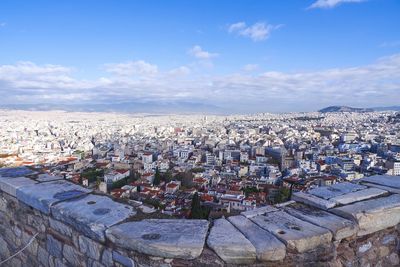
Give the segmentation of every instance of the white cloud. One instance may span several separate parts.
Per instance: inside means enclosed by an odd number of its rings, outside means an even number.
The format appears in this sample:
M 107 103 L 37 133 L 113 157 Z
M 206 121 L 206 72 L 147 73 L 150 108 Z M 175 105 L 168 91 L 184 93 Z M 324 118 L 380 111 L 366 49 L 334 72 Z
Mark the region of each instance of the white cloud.
M 198 45 L 196 45 L 189 49 L 188 53 L 194 57 L 198 59 L 206 60 L 209 59 L 216 57 L 220 54 L 216 53 L 212 53 L 204 50 Z
M 139 61 L 130 61 L 123 63 L 112 63 L 106 64 L 105 63 L 104 68 L 107 72 L 120 76 L 130 76 L 134 75 L 143 76 L 149 76 L 157 74 L 158 70 L 158 69 L 157 65 L 154 65 L 146 62 L 142 60 L 137 60 Z
M 95 104 L 98 100 L 110 103 L 140 99 L 177 100 L 201 101 L 205 103 L 223 106 L 232 110 L 238 109 L 267 110 L 315 110 L 326 105 L 341 104 L 364 106 L 395 105 L 400 97 L 400 53 L 387 57 L 381 58 L 371 64 L 349 68 L 338 68 L 306 72 L 291 72 L 269 71 L 257 74 L 242 72 L 226 75 L 197 75 L 197 73 L 189 73 L 190 69 L 184 66 L 163 72 L 159 71 L 148 79 L 139 79 L 130 76 L 112 75 L 89 81 L 75 78 L 72 68 L 56 65 L 40 65 L 30 62 L 20 62 L 13 65 L 0 65 L 0 93 L 2 97 L 2 103 L 24 102 L 59 101 L 91 101 Z
M 332 8 L 344 3 L 358 3 L 366 1 L 367 0 L 318 0 L 308 7 L 310 8 L 309 9 L 315 8 L 319 8 L 326 9 Z
M 7 24 L 4 22 L 0 22 L 0 27 L 5 27 Z
M 185 66 L 181 66 L 177 68 L 172 69 L 167 73 L 174 76 L 185 76 L 190 74 L 191 72 L 190 68 L 189 68 Z
M 270 35 L 272 31 L 282 27 L 282 25 L 273 25 L 267 24 L 264 22 L 258 22 L 254 24 L 249 26 L 244 22 L 239 22 L 229 25 L 228 30 L 229 33 L 232 33 L 237 34 L 241 36 L 250 38 L 254 41 L 259 41 L 266 40 Z
M 251 72 L 256 70 L 260 67 L 256 64 L 246 64 L 242 69 L 247 72 Z

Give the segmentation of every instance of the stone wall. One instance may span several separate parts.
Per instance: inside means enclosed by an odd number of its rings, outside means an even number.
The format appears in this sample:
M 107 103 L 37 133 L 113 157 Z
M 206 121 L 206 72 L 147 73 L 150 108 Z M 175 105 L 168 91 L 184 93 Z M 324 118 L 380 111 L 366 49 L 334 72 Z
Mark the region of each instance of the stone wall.
M 334 196 L 324 198 L 322 192 L 312 192 L 308 194 L 297 194 L 297 202 L 290 202 L 275 207 L 269 206 L 235 216 L 210 222 L 203 220 L 179 220 L 157 219 L 135 220 L 138 209 L 115 201 L 105 196 L 95 194 L 86 189 L 63 180 L 41 180 L 37 174 L 28 173 L 15 175 L 0 173 L 0 238 L 0 262 L 13 255 L 29 244 L 21 253 L 6 262 L 1 266 L 173 266 L 232 266 L 236 265 L 271 266 L 399 266 L 400 234 L 400 197 L 397 193 L 397 184 L 376 184 L 383 192 L 368 189 L 373 187 L 357 184 L 358 188 L 347 191 L 353 184 L 333 188 Z M 363 198 L 355 203 L 340 204 L 346 197 L 337 197 L 355 193 Z M 324 209 L 316 208 L 329 201 L 336 203 L 331 207 Z

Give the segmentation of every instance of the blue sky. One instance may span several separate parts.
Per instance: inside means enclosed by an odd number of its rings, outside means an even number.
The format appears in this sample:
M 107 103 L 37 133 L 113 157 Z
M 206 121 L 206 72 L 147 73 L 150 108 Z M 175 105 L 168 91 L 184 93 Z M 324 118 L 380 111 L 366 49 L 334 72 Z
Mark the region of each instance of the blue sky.
M 356 0 L 264 1 L 242 0 L 157 1 L 153 0 L 139 1 L 110 0 L 44 1 L 1 0 L 0 5 L 0 88 L 4 103 L 32 104 L 47 103 L 117 103 L 124 101 L 194 102 L 211 104 L 233 112 L 294 111 L 307 111 L 330 105 L 376 106 L 400 104 L 400 2 L 396 0 Z

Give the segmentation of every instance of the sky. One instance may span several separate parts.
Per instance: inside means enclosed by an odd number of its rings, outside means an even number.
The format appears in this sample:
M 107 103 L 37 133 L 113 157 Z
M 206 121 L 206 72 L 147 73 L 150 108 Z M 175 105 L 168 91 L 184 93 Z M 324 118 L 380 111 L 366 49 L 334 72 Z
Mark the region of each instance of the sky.
M 314 111 L 330 105 L 348 105 L 356 107 L 367 107 L 400 105 L 400 0 L 288 0 L 270 1 L 248 0 L 148 0 L 144 1 L 124 0 L 34 0 L 0 0 L 0 89 L 2 105 L 24 104 L 33 106 L 42 104 L 79 105 L 95 104 L 130 105 L 139 104 L 150 112 L 153 105 L 183 103 L 187 106 L 203 105 L 233 113 Z

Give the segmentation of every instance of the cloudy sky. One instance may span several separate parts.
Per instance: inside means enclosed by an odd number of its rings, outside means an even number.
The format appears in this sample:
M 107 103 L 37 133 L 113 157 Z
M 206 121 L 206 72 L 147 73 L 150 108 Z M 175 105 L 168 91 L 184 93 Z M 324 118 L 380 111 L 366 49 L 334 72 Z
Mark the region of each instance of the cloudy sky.
M 229 112 L 264 112 L 313 111 L 329 105 L 349 105 L 359 107 L 400 105 L 400 0 L 281 0 L 277 1 L 237 0 L 143 1 L 71 0 L 43 1 L 1 0 L 0 5 L 0 82 L 1 104 L 76 104 L 161 103 L 200 103 L 219 107 Z

